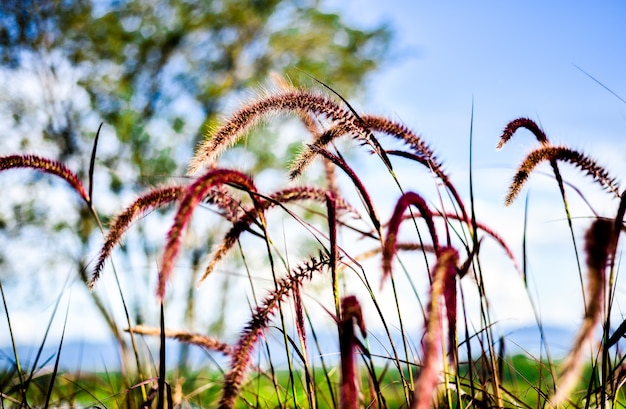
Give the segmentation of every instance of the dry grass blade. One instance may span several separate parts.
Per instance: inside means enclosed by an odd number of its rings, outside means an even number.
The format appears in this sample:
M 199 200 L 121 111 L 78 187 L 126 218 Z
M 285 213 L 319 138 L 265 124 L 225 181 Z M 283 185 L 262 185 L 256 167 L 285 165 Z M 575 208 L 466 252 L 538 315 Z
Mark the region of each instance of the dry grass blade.
M 311 279 L 314 273 L 320 273 L 324 267 L 328 266 L 329 260 L 327 255 L 320 254 L 318 258 L 311 258 L 308 262 L 294 270 L 286 277 L 279 279 L 276 283 L 276 290 L 272 291 L 256 308 L 251 319 L 248 323 L 235 346 L 231 356 L 231 368 L 229 373 L 225 376 L 219 408 L 226 409 L 234 407 L 235 401 L 238 396 L 245 372 L 250 362 L 252 351 L 263 331 L 267 328 L 281 301 L 291 293 L 295 287 L 301 286 L 303 281 Z
M 341 368 L 340 407 L 343 409 L 358 409 L 359 396 L 358 381 L 355 368 L 356 363 L 355 359 L 356 337 L 354 327 L 358 326 L 364 338 L 367 334 L 360 304 L 355 296 L 346 296 L 341 301 L 341 317 L 339 321 Z
M 583 154 L 567 147 L 543 146 L 532 151 L 523 161 L 514 177 L 504 203 L 508 206 L 514 201 L 531 173 L 537 165 L 543 161 L 564 161 L 573 164 L 590 176 L 603 187 L 619 197 L 620 193 L 615 179 L 609 176 L 608 172 L 594 161 Z
M 206 335 L 184 331 L 165 329 L 165 337 L 179 341 L 179 342 L 199 346 L 208 350 L 220 352 L 228 356 L 232 350 L 231 346 L 212 337 Z M 161 334 L 160 328 L 141 325 L 137 325 L 126 331 L 131 332 L 135 334 L 153 336 L 160 336 Z
M 405 211 L 410 205 L 417 207 L 428 227 L 433 243 L 435 253 L 438 253 L 438 237 L 434 225 L 432 213 L 424 200 L 421 196 L 413 192 L 407 192 L 401 196 L 397 202 L 391 218 L 389 222 L 387 234 L 383 246 L 383 255 L 382 260 L 383 276 L 381 282 L 381 288 L 387 277 L 391 275 L 392 271 L 392 260 L 397 250 L 396 245 L 398 231 Z
M 411 403 L 411 409 L 427 409 L 432 407 L 433 396 L 438 382 L 443 338 L 442 313 L 442 299 L 452 291 L 456 291 L 456 287 L 449 288 L 453 282 L 457 272 L 458 254 L 453 248 L 445 247 L 441 251 L 433 271 L 433 279 L 430 290 L 430 299 L 425 334 L 423 340 L 423 367 L 416 381 L 413 399 Z M 446 298 L 446 309 L 451 305 Z
M 183 186 L 172 186 L 155 189 L 137 199 L 123 211 L 117 214 L 112 221 L 109 231 L 105 239 L 98 258 L 98 261 L 88 284 L 89 288 L 93 288 L 99 278 L 106 261 L 110 256 L 113 249 L 121 239 L 123 235 L 132 223 L 136 220 L 139 215 L 155 209 L 169 204 L 180 196 L 186 187 Z
M 60 177 L 70 184 L 73 188 L 88 205 L 90 204 L 90 198 L 82 183 L 75 174 L 64 165 L 56 161 L 34 155 L 11 155 L 0 157 L 0 171 L 18 168 L 29 168 Z
M 594 330 L 600 320 L 604 303 L 604 290 L 606 282 L 606 268 L 609 256 L 614 251 L 615 237 L 613 229 L 613 222 L 605 219 L 597 219 L 592 224 L 585 237 L 585 247 L 587 255 L 586 259 L 588 272 L 587 295 L 588 304 L 583 322 L 574 341 L 573 346 L 564 363 L 556 383 L 556 392 L 550 403 L 555 406 L 561 404 L 568 396 L 571 389 L 577 380 L 581 370 L 584 358 L 583 350 L 592 339 Z

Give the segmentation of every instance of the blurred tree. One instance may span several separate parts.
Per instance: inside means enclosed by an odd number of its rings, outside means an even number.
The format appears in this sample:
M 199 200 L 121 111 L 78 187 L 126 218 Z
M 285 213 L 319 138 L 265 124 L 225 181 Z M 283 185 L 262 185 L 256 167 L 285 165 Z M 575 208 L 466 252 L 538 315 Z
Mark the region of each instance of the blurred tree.
M 119 150 L 99 159 L 115 170 L 121 161 L 128 160 L 148 184 L 150 175 L 173 173 L 177 164 L 176 148 L 182 143 L 191 150 L 207 125 L 215 121 L 229 95 L 262 83 L 270 70 L 281 72 L 294 67 L 323 80 L 345 93 L 355 90 L 364 76 L 375 68 L 385 53 L 389 35 L 385 27 L 367 31 L 348 27 L 338 15 L 320 12 L 318 2 L 268 0 L 264 1 L 104 0 L 6 0 L 0 6 L 0 57 L 3 64 L 4 86 L 15 86 L 14 75 L 29 72 L 40 81 L 41 101 L 19 101 L 15 92 L 6 93 L 2 104 L 12 116 L 12 128 L 37 122 L 44 127 L 44 140 L 56 146 L 59 159 L 84 158 L 92 139 L 80 135 L 100 120 L 113 127 L 120 142 Z M 22 146 L 32 145 L 30 132 L 22 142 Z M 118 181 L 112 181 L 112 188 L 119 188 Z
M 385 26 L 368 29 L 350 27 L 338 15 L 322 11 L 317 0 L 2 0 L 0 6 L 0 120 L 3 132 L 0 154 L 34 152 L 65 162 L 85 180 L 95 131 L 102 120 L 106 126 L 98 151 L 95 204 L 102 213 L 119 211 L 119 201 L 112 206 L 108 200 L 183 173 L 194 146 L 201 138 L 206 127 L 216 122 L 218 115 L 245 90 L 263 83 L 271 70 L 283 74 L 297 67 L 296 76 L 305 73 L 320 79 L 347 95 L 357 90 L 365 76 L 376 68 L 387 52 L 390 34 Z M 31 245 L 39 239 L 24 238 L 24 223 L 35 224 L 40 231 L 69 231 L 67 251 L 82 269 L 95 254 L 90 242 L 95 226 L 85 211 L 67 211 L 68 201 L 61 206 L 48 199 L 59 194 L 58 189 L 46 190 L 38 184 L 29 197 L 22 193 L 34 179 L 29 173 L 18 188 L 14 180 L 2 182 L 6 196 L 0 205 L 1 261 L 7 262 L 6 252 L 22 244 Z M 273 164 L 272 139 L 256 138 L 247 148 L 261 167 Z M 57 259 L 61 241 L 57 241 L 46 265 L 46 273 Z M 20 189 L 19 199 L 9 200 L 11 189 Z M 38 253 L 35 263 L 41 263 L 44 253 Z M 3 276 L 15 268 L 5 265 Z M 56 209 L 54 217 L 45 216 Z M 117 140 L 110 136 L 112 127 Z

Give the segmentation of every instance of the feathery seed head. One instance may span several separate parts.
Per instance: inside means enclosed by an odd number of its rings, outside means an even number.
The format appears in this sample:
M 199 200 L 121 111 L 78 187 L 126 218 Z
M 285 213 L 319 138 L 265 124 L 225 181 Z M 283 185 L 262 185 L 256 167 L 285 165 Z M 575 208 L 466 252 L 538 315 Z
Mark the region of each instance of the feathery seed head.
M 240 137 L 260 120 L 268 114 L 286 112 L 294 112 L 298 115 L 305 111 L 310 115 L 327 117 L 330 121 L 350 127 L 350 131 L 368 143 L 372 138 L 371 133 L 362 127 L 358 119 L 348 110 L 341 107 L 334 101 L 322 95 L 302 90 L 295 89 L 284 92 L 270 95 L 259 99 L 245 106 L 232 115 L 230 119 L 199 146 L 196 153 L 189 166 L 188 174 L 194 174 L 204 166 L 212 164 L 220 153 L 237 141 Z
M 136 219 L 141 214 L 166 205 L 177 199 L 182 193 L 185 188 L 184 186 L 172 186 L 155 189 L 140 197 L 123 211 L 117 214 L 113 219 L 108 233 L 106 237 L 91 278 L 88 285 L 92 290 L 100 276 L 100 275 L 106 261 L 110 256 L 113 249 L 120 240 L 128 228 Z
M 519 167 L 509 188 L 505 201 L 507 206 L 513 202 L 521 190 L 529 175 L 540 162 L 545 161 L 564 161 L 574 165 L 591 177 L 604 188 L 619 197 L 619 188 L 615 179 L 609 176 L 607 171 L 593 160 L 581 153 L 567 147 L 558 147 L 546 145 L 532 151 L 524 160 Z
M 549 144 L 548 139 L 544 131 L 540 128 L 538 124 L 532 120 L 528 118 L 520 117 L 508 123 L 504 130 L 502 134 L 499 142 L 496 149 L 500 150 L 511 138 L 514 133 L 520 128 L 524 128 L 532 132 L 540 143 L 545 146 Z
M 411 205 L 416 206 L 427 224 L 433 243 L 436 254 L 439 250 L 438 237 L 434 225 L 432 213 L 424 200 L 421 196 L 413 192 L 406 192 L 400 198 L 396 204 L 393 214 L 389 222 L 387 235 L 383 245 L 383 277 L 381 283 L 381 289 L 385 281 L 392 271 L 392 260 L 396 252 L 396 247 L 397 235 L 405 210 Z
M 255 345 L 262 333 L 267 327 L 280 301 L 289 295 L 295 287 L 301 286 L 304 281 L 312 278 L 313 274 L 321 272 L 325 266 L 328 266 L 329 260 L 327 255 L 320 253 L 319 258 L 312 258 L 294 270 L 286 277 L 279 279 L 276 284 L 276 289 L 269 294 L 256 308 L 251 319 L 242 333 L 231 355 L 231 368 L 229 373 L 225 376 L 221 399 L 219 405 L 219 409 L 228 409 L 234 407 L 235 401 L 238 395 L 245 372 L 250 362 L 250 356 Z
M 159 299 L 163 299 L 165 292 L 165 285 L 171 273 L 176 258 L 180 249 L 183 234 L 186 227 L 191 219 L 193 212 L 199 203 L 204 199 L 211 188 L 217 185 L 226 184 L 234 185 L 252 193 L 257 191 L 251 179 L 246 175 L 238 171 L 226 169 L 214 169 L 209 171 L 199 178 L 191 185 L 186 190 L 181 198 L 179 207 L 174 219 L 174 222 L 170 229 L 163 255 L 157 291 L 157 295 Z M 257 199 L 251 194 L 253 200 L 256 204 Z
M 182 343 L 196 345 L 211 351 L 216 351 L 228 356 L 232 351 L 231 346 L 212 337 L 196 333 L 185 331 L 181 331 L 165 329 L 165 337 L 177 340 Z M 138 325 L 126 330 L 128 332 L 136 334 L 152 336 L 161 336 L 161 329 L 157 327 L 150 327 L 142 325 Z
M 60 177 L 70 184 L 88 206 L 91 202 L 87 192 L 75 173 L 70 170 L 62 163 L 35 155 L 9 155 L 0 157 L 0 171 L 18 168 L 29 168 Z

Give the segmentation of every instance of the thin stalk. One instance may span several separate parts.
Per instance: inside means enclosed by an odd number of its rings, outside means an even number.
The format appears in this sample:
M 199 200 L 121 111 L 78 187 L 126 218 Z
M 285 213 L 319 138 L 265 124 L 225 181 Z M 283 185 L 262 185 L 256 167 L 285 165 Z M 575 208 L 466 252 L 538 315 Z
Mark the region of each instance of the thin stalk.
M 68 299 L 68 303 L 65 316 L 61 337 L 57 351 L 54 368 L 52 373 L 51 378 L 46 397 L 44 408 L 48 408 L 54 387 L 55 380 L 57 375 L 60 359 L 63 342 L 67 323 L 69 313 L 69 309 L 70 303 Z
M 27 380 L 26 381 L 25 389 L 27 390 L 34 376 L 45 345 L 45 343 L 49 334 L 54 318 L 55 317 L 62 298 L 64 292 L 67 287 L 67 282 L 66 282 L 58 297 L 47 325 L 42 342 L 41 343 L 38 350 Z
M 10 337 L 13 351 L 13 354 L 20 384 L 19 390 L 20 390 L 22 397 L 22 401 L 21 405 L 27 405 L 27 400 L 23 374 L 22 370 L 15 340 L 13 333 L 10 317 L 7 306 L 6 299 L 1 280 L 0 281 L 0 293 L 2 297 Z
M 337 234 L 336 211 L 336 198 L 334 193 L 329 190 L 326 194 L 326 201 L 328 221 L 330 246 L 329 252 L 330 256 L 330 263 L 333 297 L 335 308 L 335 316 L 340 318 L 341 312 L 339 294 L 339 287 L 337 273 Z
M 285 351 L 288 365 L 289 375 L 289 379 L 292 389 L 294 407 L 298 406 L 297 404 L 293 365 L 290 352 L 289 351 L 289 338 L 287 332 L 287 326 L 280 298 L 277 303 L 285 347 Z M 278 279 L 276 274 L 275 265 L 272 253 L 272 243 L 267 228 L 266 219 L 261 212 L 260 217 L 261 225 L 263 230 L 265 243 L 273 279 L 275 287 L 275 291 L 279 291 L 278 283 Z
M 147 401 L 147 392 L 143 383 L 144 379 L 139 354 L 134 335 L 132 331 L 132 325 L 127 305 L 117 271 L 113 262 L 111 263 L 117 287 L 125 314 L 126 322 L 129 328 L 129 332 L 133 351 L 141 383 L 141 391 L 143 400 Z M 100 132 L 102 127 L 102 122 L 96 133 L 90 159 L 90 164 L 88 173 L 89 177 L 88 197 L 87 204 L 89 211 L 93 216 L 103 237 L 106 237 L 102 223 L 94 206 L 93 195 L 93 177 L 95 169 L 95 162 Z M 120 344 L 125 360 L 126 358 L 125 344 L 119 334 L 118 343 Z M 89 291 L 92 297 L 97 297 L 93 291 Z M 116 328 L 114 321 L 110 319 L 112 325 Z M 105 312 L 105 309 L 101 309 L 101 312 Z M 117 330 L 115 332 L 120 333 Z
M 405 396 L 405 401 L 407 408 L 410 403 L 410 386 L 402 370 L 403 360 L 400 359 L 388 325 L 384 318 L 384 315 L 376 298 L 372 287 L 364 271 L 362 271 L 362 275 L 360 275 L 364 283 L 369 295 L 380 318 L 386 335 L 390 343 L 393 355 L 393 360 L 398 371 L 403 385 L 403 389 Z
M 311 329 L 311 333 L 317 350 L 320 352 L 319 357 L 322 368 L 332 403 L 332 407 L 337 407 L 337 400 L 334 391 L 334 386 L 332 381 L 330 378 L 330 371 L 326 364 L 324 357 L 325 355 L 322 350 L 317 334 L 311 320 L 309 313 L 305 309 L 305 314 L 308 322 Z
M 469 180 L 470 202 L 470 208 L 472 228 L 472 232 L 474 247 L 478 246 L 477 225 L 475 210 L 473 175 L 473 132 L 474 110 L 474 101 L 472 97 L 472 103 L 469 136 Z M 484 284 L 482 275 L 482 271 L 480 267 L 480 260 L 476 258 L 475 270 L 477 271 L 476 275 L 480 299 L 481 299 L 481 318 L 487 327 L 491 321 L 486 295 L 484 291 Z M 503 408 L 503 403 L 498 378 L 497 368 L 494 355 L 491 330 L 490 325 L 486 332 L 489 349 L 489 353 L 492 371 L 492 375 L 494 380 L 494 391 L 498 407 Z
M 165 405 L 165 387 L 166 365 L 165 325 L 164 308 L 164 301 L 162 298 L 160 301 L 160 340 L 159 363 L 158 393 L 157 409 L 164 409 Z
M 578 272 L 584 306 L 586 311 L 587 303 L 584 284 L 583 272 L 580 260 L 580 257 L 573 227 L 572 219 L 567 199 L 563 180 L 556 160 L 552 159 L 550 163 L 553 169 L 559 188 L 563 203 L 567 221 L 573 245 Z
M 307 394 L 308 407 L 312 409 L 317 407 L 317 400 L 315 394 L 315 390 L 314 375 L 312 377 L 312 373 L 314 374 L 314 368 L 311 368 L 308 357 L 307 344 L 306 339 L 303 339 L 303 334 L 299 334 L 300 347 L 303 351 L 300 355 L 303 365 L 303 370 L 305 379 L 304 381 Z M 299 293 L 299 287 L 294 288 L 294 298 L 298 292 Z M 301 313 L 306 314 L 306 307 L 302 305 L 303 312 Z M 302 297 L 298 293 L 297 297 Z M 304 322 L 301 323 L 304 325 Z M 302 319 L 303 322 L 303 316 Z
M 404 321 L 402 318 L 402 315 L 400 307 L 398 294 L 394 276 L 391 274 L 390 278 L 392 289 L 395 306 L 396 311 L 399 322 L 398 322 L 400 330 L 402 336 L 403 346 L 405 354 L 405 358 L 407 363 L 407 367 L 409 370 L 409 383 L 406 385 L 414 385 L 415 383 L 413 372 L 410 368 L 409 362 L 411 362 L 409 355 L 409 350 L 408 341 L 409 337 L 405 330 Z
M 252 275 L 244 252 L 241 244 L 241 240 L 237 239 L 238 246 L 244 267 L 246 271 L 251 290 L 253 300 L 255 305 L 259 304 L 256 292 Z M 282 404 L 280 395 L 279 386 L 276 380 L 274 368 L 271 357 L 271 350 L 268 344 L 265 342 L 265 352 L 270 366 L 270 370 L 271 376 L 275 390 L 279 405 L 277 406 L 282 407 Z M 258 407 L 258 401 L 256 406 Z
M 118 273 L 113 260 L 111 260 L 111 265 L 117 288 L 123 308 L 127 325 L 128 325 L 131 344 L 141 384 L 140 388 L 143 400 L 147 401 L 148 396 L 145 384 L 142 382 L 146 379 L 143 374 L 139 353 L 134 334 L 132 330 L 133 325 L 132 325 L 129 311 L 123 292 Z M 124 361 L 126 357 L 126 346 L 112 318 L 109 317 L 110 325 L 116 329 L 114 332 L 118 334 L 118 342 L 122 350 Z M 104 229 L 100 219 L 90 200 L 89 209 L 94 217 L 104 238 L 105 236 Z M 99 298 L 94 291 L 89 291 L 93 298 Z M 101 312 L 106 312 L 103 304 L 97 302 L 96 304 L 102 305 Z
M 538 306 L 531 294 L 528 282 L 528 269 L 527 246 L 529 211 L 529 194 L 527 194 L 525 202 L 522 248 L 523 260 L 522 258 L 523 265 L 522 267 L 524 283 L 529 302 L 533 311 L 533 315 L 537 324 L 540 337 L 540 353 L 539 362 L 543 361 L 544 349 L 547 359 L 551 377 L 555 380 L 556 376 L 553 368 L 551 355 L 549 346 L 547 342 L 543 324 Z M 541 384 L 543 377 L 543 371 L 539 371 L 539 381 Z M 538 402 L 541 395 L 538 393 Z

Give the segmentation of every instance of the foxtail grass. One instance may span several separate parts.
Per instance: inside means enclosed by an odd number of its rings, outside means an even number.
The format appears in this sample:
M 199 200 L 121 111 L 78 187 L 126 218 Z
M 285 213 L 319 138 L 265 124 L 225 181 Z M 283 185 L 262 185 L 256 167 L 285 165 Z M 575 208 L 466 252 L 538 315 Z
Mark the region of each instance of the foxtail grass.
M 230 344 L 218 340 L 218 339 L 203 334 L 180 330 L 165 329 L 164 333 L 164 337 L 176 340 L 182 343 L 199 346 L 208 350 L 219 352 L 225 355 L 229 355 L 233 349 Z M 138 335 L 157 336 L 161 336 L 161 329 L 159 328 L 142 325 L 139 325 L 127 330 L 127 332 L 133 331 L 132 332 Z
M 276 284 L 277 289 L 273 291 L 258 305 L 236 344 L 231 355 L 231 364 L 229 373 L 225 376 L 219 408 L 224 409 L 233 407 L 246 371 L 251 359 L 251 353 L 263 331 L 267 329 L 270 320 L 280 305 L 280 301 L 292 294 L 294 288 L 301 285 L 305 280 L 310 280 L 315 273 L 320 273 L 329 262 L 328 256 L 321 254 L 316 258 L 312 258 L 294 271 L 288 276 L 279 280 Z
M 137 388 L 156 382 L 153 391 L 143 393 L 142 400 L 148 406 L 155 401 L 159 407 L 182 402 L 165 376 L 179 376 L 165 367 L 165 338 L 222 353 L 231 361 L 218 388 L 219 400 L 201 404 L 225 409 L 237 406 L 300 407 L 406 407 L 417 408 L 525 405 L 523 393 L 508 389 L 504 346 L 508 339 L 497 336 L 481 261 L 483 239 L 493 239 L 504 251 L 526 283 L 525 266 L 520 270 L 513 252 L 499 233 L 476 217 L 470 162 L 469 207 L 425 139 L 402 124 L 377 115 L 359 114 L 343 97 L 322 83 L 334 96 L 279 83 L 281 89 L 247 102 L 207 135 L 188 166 L 189 184 L 153 188 L 142 194 L 112 219 L 90 278 L 84 277 L 90 288 L 95 286 L 113 252 L 133 223 L 143 214 L 173 205 L 174 215 L 159 258 L 156 297 L 161 308 L 160 327 L 132 323 L 126 309 L 127 331 L 132 335 L 158 336 L 161 343 L 160 364 L 156 378 L 141 378 Z M 166 286 L 180 284 L 173 274 L 183 250 L 183 241 L 197 209 L 203 202 L 216 206 L 225 235 L 193 251 L 194 277 L 189 282 L 188 298 L 198 297 L 190 289 L 205 282 L 227 255 L 237 247 L 249 281 L 251 312 L 236 341 L 229 345 L 218 340 L 223 337 L 165 327 Z M 626 329 L 625 323 L 610 334 L 610 318 L 615 287 L 617 245 L 626 211 L 626 198 L 623 194 L 616 219 L 596 218 L 584 239 L 587 271 L 583 322 L 552 389 L 545 377 L 536 384 L 523 384 L 537 394 L 537 407 L 579 402 L 570 394 L 586 361 L 584 351 L 599 326 L 605 324 L 600 382 L 589 381 L 587 403 L 598 388 L 607 394 L 626 378 L 615 369 L 625 362 L 618 345 Z M 286 169 L 291 184 L 318 158 L 324 161 L 324 181 L 283 186 L 269 194 L 258 191 L 253 175 L 220 166 L 220 156 L 263 120 L 284 113 L 298 116 L 304 125 L 303 150 Z M 549 161 L 559 184 L 575 249 L 577 249 L 565 192 L 566 184 L 559 171 L 558 161 L 575 166 L 616 197 L 622 193 L 616 179 L 597 162 L 572 148 L 551 145 L 545 132 L 529 117 L 512 120 L 501 134 L 498 148 L 502 148 L 520 128 L 529 130 L 540 144 L 519 165 L 506 197 L 507 205 L 515 200 L 538 165 Z M 381 160 L 400 194 L 390 215 L 379 213 L 380 187 L 370 188 L 337 139 L 350 136 Z M 34 155 L 0 156 L 0 169 L 29 168 L 65 179 L 99 221 L 92 198 L 95 143 L 89 171 L 89 185 L 87 190 L 76 175 L 60 163 Z M 316 275 L 322 278 L 312 297 L 336 323 L 340 362 L 335 366 L 326 359 L 320 345 L 318 322 L 308 311 L 309 283 Z M 407 188 L 395 173 L 396 160 L 431 172 L 426 181 L 437 180 L 436 198 L 424 197 Z M 255 365 L 255 351 L 274 327 L 281 333 L 287 359 L 286 380 L 279 377 L 268 342 L 258 354 L 267 357 L 268 369 Z M 304 227 L 318 256 L 305 259 L 300 266 L 292 269 L 296 239 L 292 237 L 291 223 Z M 262 267 L 248 264 L 243 235 L 261 238 L 265 247 Z M 373 277 L 391 281 L 395 317 L 385 314 L 381 306 L 389 295 L 370 286 Z M 366 338 L 366 327 L 381 325 L 387 339 L 376 340 L 388 352 L 382 357 L 370 353 L 369 344 L 375 336 Z M 285 240 L 283 248 L 271 239 L 281 223 L 269 225 L 265 214 L 282 217 Z M 405 241 L 398 239 L 405 220 L 411 219 L 419 240 Z M 423 335 L 410 334 L 409 318 L 424 316 Z M 469 284 L 478 296 L 478 311 L 472 311 L 464 296 Z M 354 206 L 344 198 L 345 186 L 356 191 L 363 206 Z M 417 277 L 427 277 L 427 301 L 422 302 Z M 256 277 L 271 272 L 269 289 L 260 290 Z M 406 311 L 404 296 L 412 292 L 416 300 L 410 312 Z M 261 383 L 267 381 L 275 398 L 263 397 Z M 381 257 L 375 268 L 359 263 L 370 257 Z M 18 390 L 10 399 L 26 402 L 25 390 Z M 389 403 L 390 388 L 399 390 L 399 398 Z M 375 308 L 377 316 L 366 316 L 366 302 Z M 26 386 L 25 373 L 18 367 L 19 385 Z M 245 384 L 250 372 L 258 372 L 253 385 Z M 332 306 L 315 293 L 332 294 Z M 404 263 L 403 257 L 417 257 L 420 263 Z M 397 264 L 403 268 L 404 276 L 391 273 Z M 311 357 L 313 341 L 322 356 Z M 292 306 L 293 319 L 290 323 L 285 312 Z M 401 348 L 396 347 L 395 330 L 401 337 Z M 387 149 L 389 139 L 401 149 Z M 461 347 L 467 351 L 467 357 L 458 357 Z M 323 378 L 316 377 L 320 361 Z M 298 378 L 302 382 L 305 398 L 299 390 Z M 610 295 L 607 303 L 604 293 L 608 286 Z M 42 403 L 54 404 L 49 395 Z M 359 375 L 365 366 L 367 378 Z M 416 176 L 410 185 L 421 183 Z
M 234 185 L 243 189 L 248 192 L 253 193 L 257 191 L 251 179 L 246 175 L 238 171 L 223 169 L 209 170 L 206 174 L 198 178 L 193 184 L 189 186 L 180 200 L 180 204 L 169 232 L 162 259 L 157 290 L 157 296 L 162 300 L 165 294 L 165 285 L 172 271 L 175 260 L 180 250 L 183 232 L 189 223 L 194 210 L 197 206 L 206 196 L 213 186 L 227 184 Z M 257 199 L 251 194 L 252 200 L 256 203 Z
M 572 348 L 564 362 L 556 382 L 556 392 L 551 401 L 553 406 L 559 405 L 566 400 L 571 390 L 577 381 L 581 371 L 584 359 L 584 350 L 589 344 L 600 321 L 604 305 L 604 300 L 606 280 L 606 269 L 609 257 L 613 252 L 614 238 L 613 225 L 612 221 L 604 219 L 597 219 L 590 227 L 585 237 L 585 250 L 587 254 L 586 262 L 588 271 L 587 305 L 583 322 L 573 342 Z
M 140 214 L 148 212 L 153 209 L 162 207 L 177 199 L 183 192 L 184 186 L 172 186 L 155 189 L 137 199 L 123 211 L 115 216 L 112 222 L 99 255 L 97 263 L 93 270 L 92 276 L 88 284 L 90 288 L 94 287 L 99 278 L 106 261 L 110 256 L 113 249 L 119 242 L 125 232 Z
M 381 286 L 387 277 L 391 275 L 392 267 L 392 260 L 396 251 L 396 244 L 398 231 L 405 211 L 410 205 L 416 206 L 427 224 L 432 241 L 435 254 L 439 254 L 439 245 L 438 236 L 434 225 L 432 213 L 423 198 L 419 195 L 413 192 L 406 192 L 397 202 L 391 218 L 389 222 L 387 234 L 384 242 L 382 258 L 383 262 L 383 276 Z
M 519 166 L 511 184 L 505 200 L 505 205 L 510 205 L 515 199 L 521 190 L 531 173 L 537 165 L 543 161 L 564 161 L 572 164 L 588 175 L 592 177 L 594 181 L 617 197 L 620 197 L 620 190 L 615 178 L 611 177 L 607 170 L 596 162 L 596 161 L 577 151 L 563 146 L 559 147 L 549 146 L 534 149 L 523 161 Z
M 347 127 L 360 139 L 366 143 L 370 143 L 372 138 L 371 133 L 362 127 L 359 119 L 350 110 L 343 108 L 330 99 L 322 95 L 302 90 L 293 90 L 287 92 L 279 93 L 260 98 L 248 104 L 233 114 L 225 124 L 213 132 L 209 136 L 198 148 L 194 157 L 189 165 L 188 174 L 194 174 L 204 167 L 212 165 L 220 154 L 226 149 L 231 146 L 251 128 L 268 115 L 289 112 L 300 113 L 304 111 L 312 115 L 325 117 L 332 121 Z
M 360 405 L 358 382 L 356 371 L 355 353 L 356 351 L 356 335 L 354 330 L 355 326 L 359 328 L 362 336 L 365 337 L 367 333 L 360 304 L 355 296 L 346 296 L 341 301 L 341 316 L 338 323 L 339 327 L 340 352 L 341 362 L 341 379 L 340 396 L 342 409 L 357 409 Z

